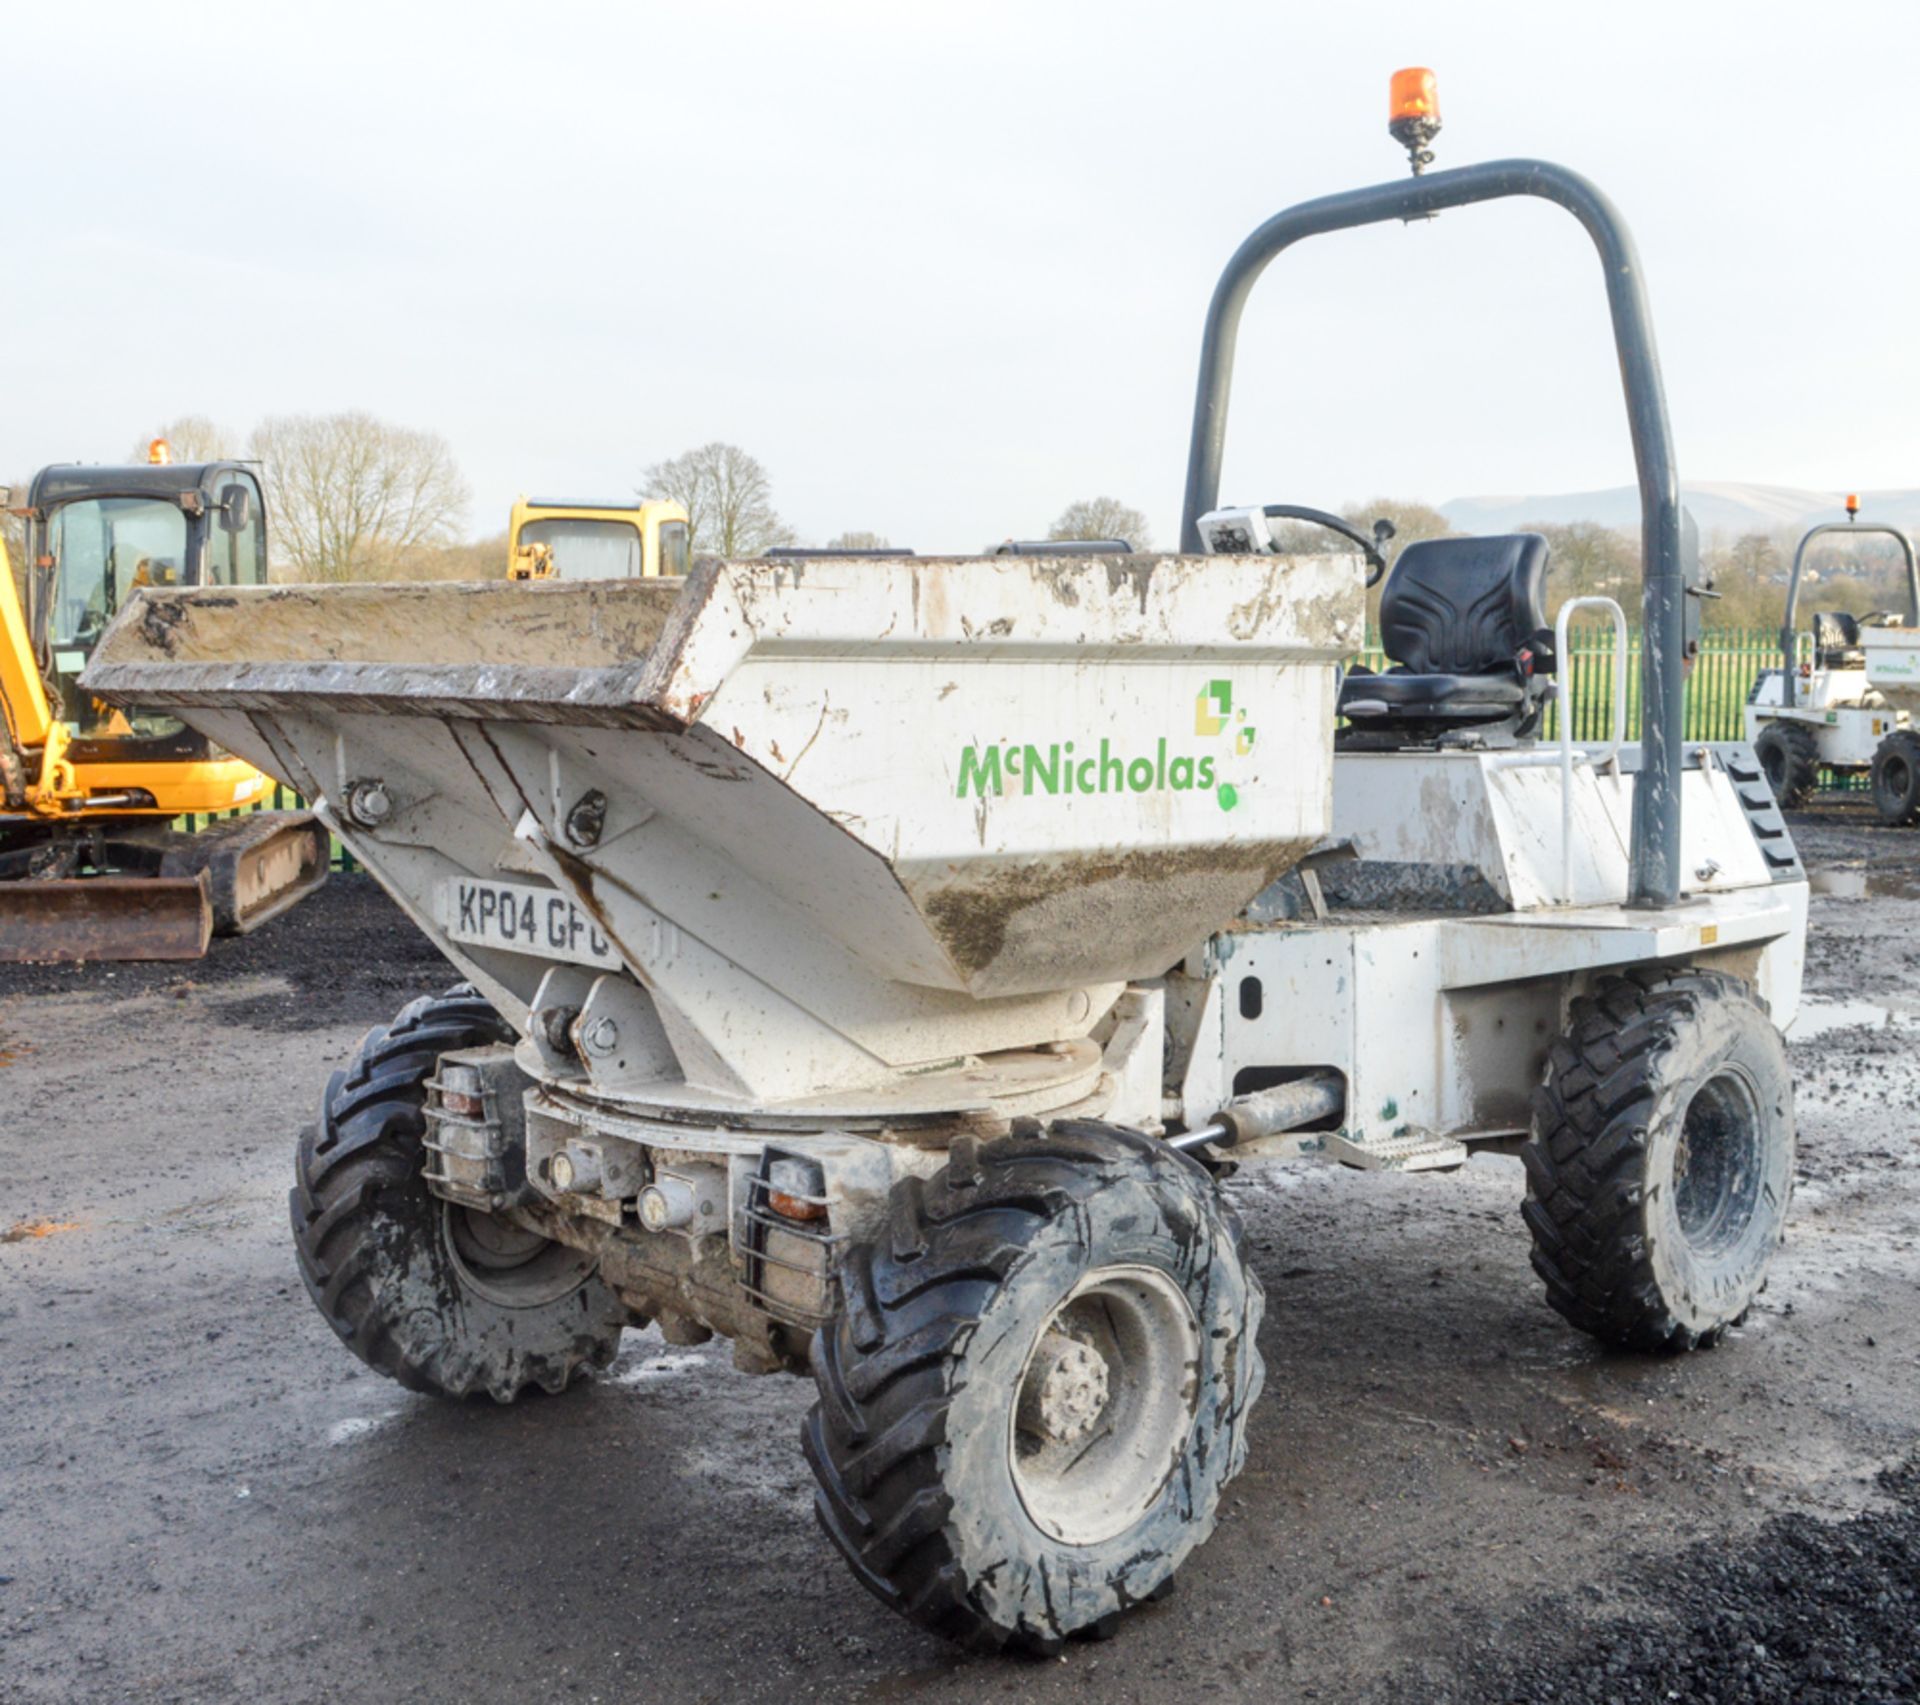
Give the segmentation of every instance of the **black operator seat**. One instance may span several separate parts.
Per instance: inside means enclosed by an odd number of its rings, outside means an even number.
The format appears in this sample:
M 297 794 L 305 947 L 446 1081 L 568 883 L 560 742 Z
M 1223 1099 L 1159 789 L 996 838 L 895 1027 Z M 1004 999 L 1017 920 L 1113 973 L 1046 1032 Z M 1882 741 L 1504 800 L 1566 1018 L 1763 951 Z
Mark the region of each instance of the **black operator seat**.
M 1432 539 L 1409 544 L 1401 552 L 1381 595 L 1380 617 L 1383 645 L 1393 667 L 1383 674 L 1355 669 L 1343 681 L 1338 709 L 1356 728 L 1433 735 L 1457 728 L 1505 722 L 1518 734 L 1530 730 L 1545 697 L 1551 668 L 1543 596 L 1549 549 L 1542 535 L 1524 534 Z
M 1825 669 L 1861 668 L 1865 666 L 1865 653 L 1861 643 L 1859 620 L 1848 612 L 1828 611 L 1816 613 L 1813 618 L 1813 629 L 1816 666 Z

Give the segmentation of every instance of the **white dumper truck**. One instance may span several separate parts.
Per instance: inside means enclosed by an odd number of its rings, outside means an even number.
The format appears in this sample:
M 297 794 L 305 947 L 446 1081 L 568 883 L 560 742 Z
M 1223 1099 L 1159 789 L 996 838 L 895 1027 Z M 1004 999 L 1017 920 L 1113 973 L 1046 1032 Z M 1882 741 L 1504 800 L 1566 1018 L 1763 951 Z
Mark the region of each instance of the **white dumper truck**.
M 1874 805 L 1883 821 L 1893 825 L 1920 824 L 1920 598 L 1917 594 L 1905 623 L 1890 618 L 1862 627 L 1859 636 L 1867 687 L 1883 701 L 1897 723 L 1876 748 L 1870 770 Z
M 1846 498 L 1848 522 L 1819 524 L 1803 535 L 1794 556 L 1781 632 L 1781 666 L 1760 671 L 1744 709 L 1744 728 L 1775 796 L 1788 808 L 1804 804 L 1819 787 L 1821 771 L 1868 776 L 1876 812 L 1890 827 L 1920 822 L 1920 729 L 1911 720 L 1920 700 L 1920 564 L 1912 541 L 1902 529 L 1881 523 L 1857 524 L 1858 497 Z M 1810 546 L 1821 537 L 1888 537 L 1898 544 L 1904 569 L 1905 610 L 1879 610 L 1862 617 L 1842 611 L 1819 611 L 1811 617 L 1811 654 L 1803 658 L 1797 610 Z
M 1606 1342 L 1655 1352 L 1711 1344 L 1750 1307 L 1781 1234 L 1792 1177 L 1792 1096 L 1780 1033 L 1798 999 L 1808 890 L 1751 750 L 1682 747 L 1678 699 L 1689 626 L 1677 486 L 1638 265 L 1614 210 L 1585 179 L 1536 161 L 1434 173 L 1294 208 L 1257 231 L 1226 271 L 1207 326 L 1180 554 L 700 562 L 684 580 L 149 591 L 101 643 L 87 689 L 168 709 L 297 787 L 459 971 L 461 986 L 407 1006 L 332 1076 L 297 1153 L 292 1235 L 312 1299 L 359 1358 L 414 1390 L 508 1400 L 608 1365 L 625 1329 L 651 1322 L 675 1344 L 726 1334 L 743 1370 L 812 1372 L 819 1394 L 804 1431 L 822 1525 L 864 1586 L 916 1622 L 973 1646 L 1050 1651 L 1168 1590 L 1243 1462 L 1261 1383 L 1261 1287 L 1218 1179 L 1226 1163 L 1309 1155 L 1356 1168 L 1449 1170 L 1486 1150 L 1525 1157 L 1527 1225 L 1551 1305 Z M 1553 677 L 1539 538 L 1447 539 L 1407 547 L 1384 590 L 1389 673 L 1351 676 L 1372 540 L 1338 556 L 1273 555 L 1265 509 L 1221 509 L 1217 487 L 1235 323 L 1255 275 L 1298 237 L 1523 193 L 1578 216 L 1603 259 L 1646 506 L 1645 731 L 1638 745 L 1541 746 L 1530 735 Z

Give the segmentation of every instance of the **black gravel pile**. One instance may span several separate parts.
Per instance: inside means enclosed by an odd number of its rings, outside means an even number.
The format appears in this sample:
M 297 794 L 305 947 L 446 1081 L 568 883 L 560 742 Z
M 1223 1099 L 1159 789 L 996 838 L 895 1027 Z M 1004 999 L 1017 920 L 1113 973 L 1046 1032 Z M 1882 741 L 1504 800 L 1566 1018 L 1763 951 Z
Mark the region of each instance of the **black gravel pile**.
M 44 994 L 97 993 L 112 997 L 152 994 L 195 1000 L 215 1019 L 281 1030 L 303 1030 L 341 1022 L 382 1023 L 415 995 L 434 992 L 457 980 L 454 970 L 368 875 L 335 873 L 319 891 L 246 937 L 214 939 L 202 960 L 188 962 L 63 965 L 0 965 L 0 999 Z
M 1679 1701 L 1735 1705 L 1867 1705 L 1920 1700 L 1920 1462 L 1880 1480 L 1895 1505 L 1834 1524 L 1798 1514 L 1774 1518 L 1751 1540 L 1737 1545 L 1707 1544 L 1635 1574 L 1623 1588 L 1639 1609 L 1582 1628 L 1578 1605 L 1542 1606 L 1528 1620 L 1561 1624 L 1563 1640 L 1543 1642 L 1538 1656 L 1501 1658 L 1445 1687 L 1404 1687 L 1398 1697 L 1456 1701 L 1553 1701 L 1557 1705 L 1619 1705 Z

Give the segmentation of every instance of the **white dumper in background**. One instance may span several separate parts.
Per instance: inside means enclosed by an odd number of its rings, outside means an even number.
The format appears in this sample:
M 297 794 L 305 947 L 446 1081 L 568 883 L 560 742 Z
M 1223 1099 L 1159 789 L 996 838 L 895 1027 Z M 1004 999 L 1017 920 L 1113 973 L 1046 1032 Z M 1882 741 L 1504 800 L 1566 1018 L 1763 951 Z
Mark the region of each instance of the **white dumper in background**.
M 149 592 L 111 630 L 86 676 L 89 691 L 166 708 L 299 789 L 460 971 L 462 987 L 412 1003 L 333 1077 L 298 1151 L 291 1215 L 302 1273 L 323 1314 L 361 1359 L 415 1389 L 509 1399 L 609 1363 L 625 1327 L 653 1321 L 672 1343 L 728 1335 L 743 1369 L 811 1371 L 820 1392 L 804 1433 L 823 1525 L 865 1586 L 917 1622 L 967 1643 L 1049 1650 L 1162 1593 L 1212 1526 L 1262 1385 L 1260 1288 L 1217 1180 L 1224 1161 L 1313 1154 L 1359 1168 L 1453 1169 L 1481 1150 L 1525 1155 L 1535 1259 L 1556 1309 L 1608 1342 L 1659 1350 L 1711 1343 L 1749 1307 L 1781 1233 L 1792 1173 L 1792 1099 L 1779 1032 L 1798 1000 L 1807 886 L 1750 749 L 1682 749 L 1676 710 L 1686 596 L 1673 470 L 1637 267 L 1614 212 L 1586 181 L 1540 162 L 1500 162 L 1303 205 L 1256 232 L 1221 283 L 1204 356 L 1181 555 L 699 563 L 684 581 Z M 1645 741 L 1582 752 L 1533 740 L 1555 655 L 1540 615 L 1545 543 L 1529 536 L 1410 545 L 1384 588 L 1391 672 L 1339 677 L 1360 642 L 1368 541 L 1330 558 L 1271 555 L 1266 511 L 1216 509 L 1232 330 L 1253 275 L 1297 236 L 1525 192 L 1571 208 L 1603 251 L 1649 513 Z
M 1884 821 L 1902 824 L 1920 823 L 1920 609 L 1904 625 L 1888 624 L 1864 627 L 1859 634 L 1867 685 L 1888 707 L 1893 726 L 1877 748 L 1870 768 L 1875 805 Z
M 1744 728 L 1775 796 L 1788 808 L 1804 804 L 1818 788 L 1822 771 L 1868 776 L 1877 815 L 1891 827 L 1920 822 L 1920 729 L 1911 725 L 1920 683 L 1920 563 L 1911 540 L 1902 529 L 1880 523 L 1857 524 L 1859 499 L 1847 496 L 1847 523 L 1822 523 L 1806 532 L 1795 551 L 1781 632 L 1781 666 L 1760 671 L 1744 709 Z M 1810 654 L 1803 658 L 1797 611 L 1809 547 L 1820 537 L 1889 537 L 1899 544 L 1904 565 L 1905 611 L 1881 610 L 1862 617 L 1842 611 L 1816 612 L 1811 619 Z

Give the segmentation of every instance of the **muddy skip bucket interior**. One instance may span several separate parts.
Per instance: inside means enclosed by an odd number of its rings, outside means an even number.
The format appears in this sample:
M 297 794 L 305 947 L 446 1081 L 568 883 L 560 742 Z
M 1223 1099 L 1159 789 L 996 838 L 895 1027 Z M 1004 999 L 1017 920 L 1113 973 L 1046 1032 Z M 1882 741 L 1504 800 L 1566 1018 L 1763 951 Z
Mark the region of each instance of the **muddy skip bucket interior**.
M 703 562 L 685 581 L 309 587 L 145 593 L 101 644 L 85 681 L 93 692 L 167 708 L 302 791 L 429 931 L 522 1005 L 551 961 L 632 970 L 661 1001 L 665 1045 L 681 1053 L 676 1015 L 710 1040 L 718 1014 L 685 1010 L 725 986 L 736 1029 L 803 1009 L 876 1069 L 1086 1030 L 1127 980 L 1164 972 L 1328 831 L 1335 667 L 1361 634 L 1360 566 L 1351 558 L 1131 558 Z M 816 1061 L 826 1079 L 858 1072 L 854 1060 Z

